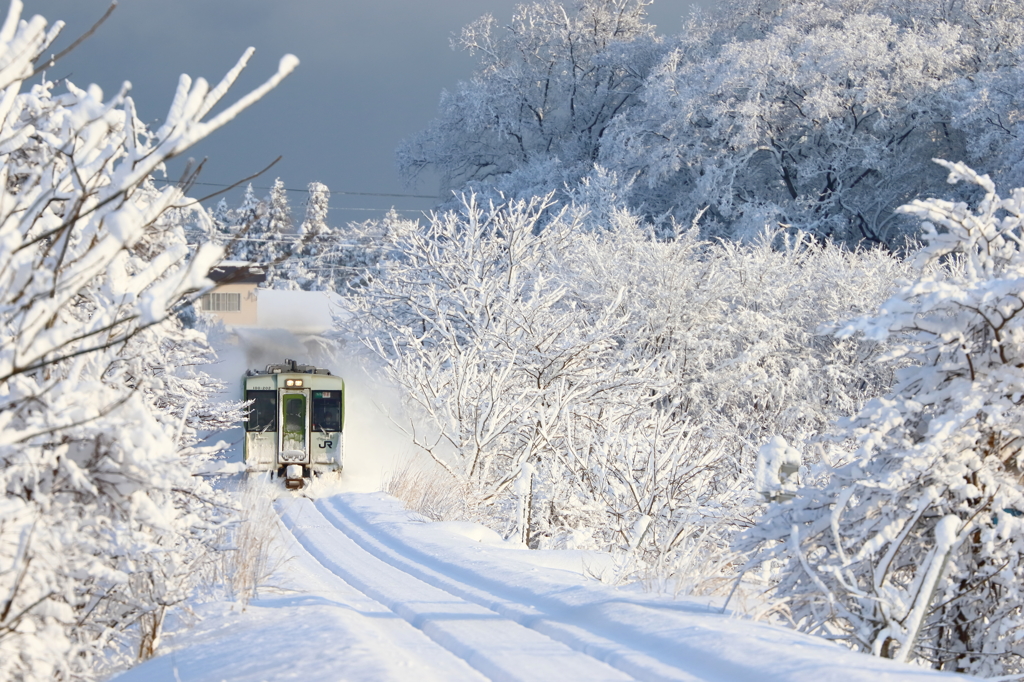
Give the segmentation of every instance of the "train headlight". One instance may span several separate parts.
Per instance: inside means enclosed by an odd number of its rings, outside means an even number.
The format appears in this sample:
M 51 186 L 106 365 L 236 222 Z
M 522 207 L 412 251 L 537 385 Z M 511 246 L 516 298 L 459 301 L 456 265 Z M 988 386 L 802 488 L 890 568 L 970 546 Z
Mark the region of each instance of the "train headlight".
M 298 387 L 303 387 L 303 379 L 286 379 L 285 386 L 289 388 Z

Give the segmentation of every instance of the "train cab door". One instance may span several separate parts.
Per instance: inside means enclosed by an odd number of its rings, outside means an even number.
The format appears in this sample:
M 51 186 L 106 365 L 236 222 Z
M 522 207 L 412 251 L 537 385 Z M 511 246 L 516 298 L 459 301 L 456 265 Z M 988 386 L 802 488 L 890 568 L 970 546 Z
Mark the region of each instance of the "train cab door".
M 308 390 L 294 390 L 286 389 L 281 392 L 280 409 L 280 438 L 279 457 L 281 465 L 290 464 L 300 464 L 309 465 L 309 421 L 310 415 Z

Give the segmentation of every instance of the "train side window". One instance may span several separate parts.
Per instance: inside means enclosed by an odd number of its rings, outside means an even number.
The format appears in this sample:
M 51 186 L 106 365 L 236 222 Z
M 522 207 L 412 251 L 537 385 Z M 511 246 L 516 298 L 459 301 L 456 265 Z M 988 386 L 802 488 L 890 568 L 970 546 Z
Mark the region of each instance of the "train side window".
M 341 432 L 341 391 L 313 391 L 312 431 L 317 432 Z
M 253 401 L 249 408 L 246 426 L 246 431 L 276 431 L 277 395 L 276 390 L 248 390 L 245 399 Z

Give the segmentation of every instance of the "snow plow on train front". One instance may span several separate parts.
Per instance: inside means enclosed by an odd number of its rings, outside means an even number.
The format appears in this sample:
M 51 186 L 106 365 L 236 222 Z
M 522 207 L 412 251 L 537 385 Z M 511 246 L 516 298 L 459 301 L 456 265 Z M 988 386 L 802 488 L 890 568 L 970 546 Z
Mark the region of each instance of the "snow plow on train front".
M 270 364 L 263 370 L 248 370 L 243 380 L 243 397 L 249 404 L 245 425 L 244 458 L 247 472 L 270 472 L 271 477 L 283 478 L 288 489 L 301 489 L 312 476 L 328 472 L 341 472 L 343 465 L 343 444 L 345 401 L 345 386 L 342 378 L 334 375 L 328 370 L 286 359 L 283 364 Z

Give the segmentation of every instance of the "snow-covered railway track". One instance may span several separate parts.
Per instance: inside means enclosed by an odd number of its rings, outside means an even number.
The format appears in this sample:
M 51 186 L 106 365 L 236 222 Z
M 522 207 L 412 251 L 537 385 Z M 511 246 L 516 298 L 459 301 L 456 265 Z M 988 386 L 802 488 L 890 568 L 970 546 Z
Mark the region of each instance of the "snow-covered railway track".
M 489 678 L 496 680 L 670 680 L 682 682 L 701 682 L 699 678 L 622 644 L 605 638 L 530 605 L 497 595 L 464 576 L 455 577 L 430 566 L 391 538 L 376 536 L 362 517 L 337 498 L 315 501 L 303 499 L 278 503 L 281 518 L 300 544 L 322 565 L 349 584 L 380 603 Z

